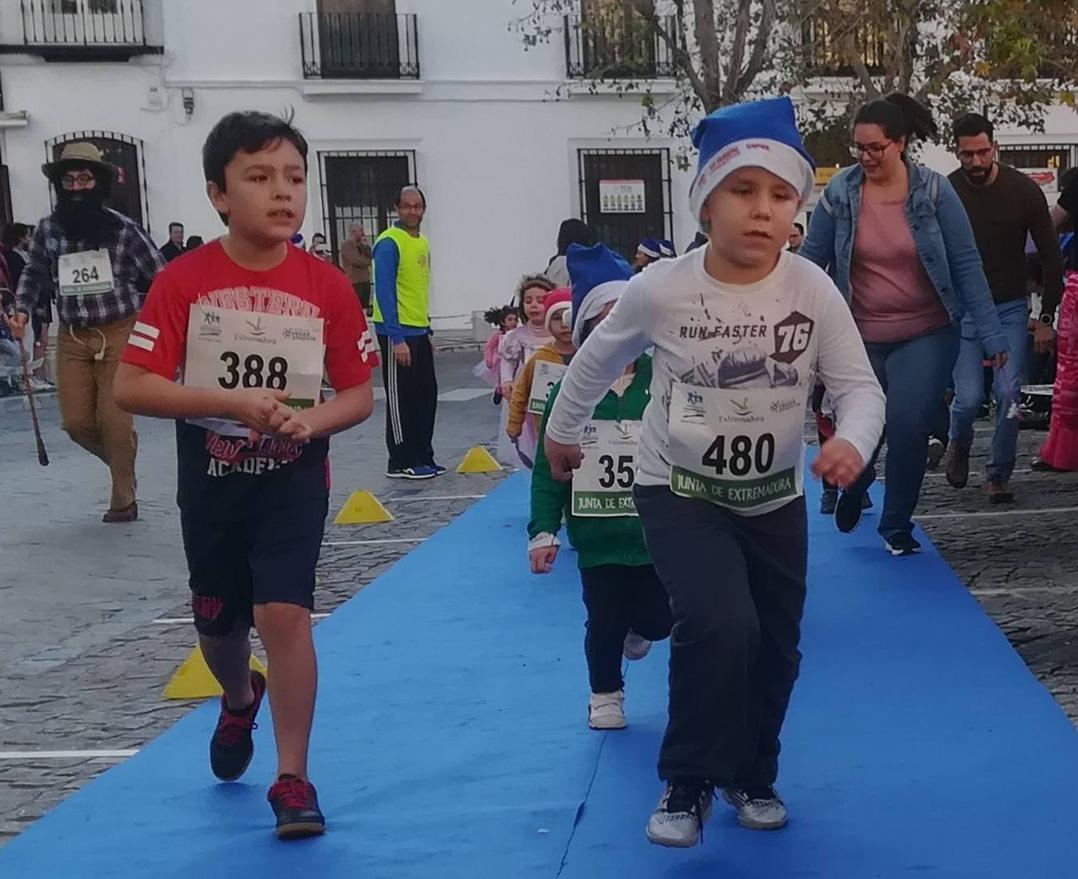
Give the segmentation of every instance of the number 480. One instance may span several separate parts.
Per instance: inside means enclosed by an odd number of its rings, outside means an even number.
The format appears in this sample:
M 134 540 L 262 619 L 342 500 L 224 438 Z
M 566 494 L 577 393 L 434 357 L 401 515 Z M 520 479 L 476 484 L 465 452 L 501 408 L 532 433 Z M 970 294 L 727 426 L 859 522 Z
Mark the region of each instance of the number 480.
M 723 475 L 728 470 L 733 476 L 746 476 L 755 467 L 756 472 L 762 474 L 767 473 L 773 464 L 775 451 L 775 440 L 773 434 L 765 433 L 758 437 L 755 444 L 751 436 L 737 435 L 731 439 L 727 450 L 727 438 L 723 435 L 718 435 L 702 456 L 702 464 L 715 470 L 718 475 Z

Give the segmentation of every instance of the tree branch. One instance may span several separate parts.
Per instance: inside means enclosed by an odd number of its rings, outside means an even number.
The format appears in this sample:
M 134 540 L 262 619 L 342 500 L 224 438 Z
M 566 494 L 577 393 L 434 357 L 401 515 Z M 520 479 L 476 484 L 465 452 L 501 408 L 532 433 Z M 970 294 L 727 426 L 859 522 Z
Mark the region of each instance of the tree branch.
M 635 0 L 634 9 L 650 26 L 670 50 L 677 66 L 683 73 L 701 102 L 707 107 L 709 103 L 706 85 L 695 69 L 692 57 L 677 37 L 668 33 L 649 0 Z M 677 11 L 675 18 L 675 27 L 682 27 L 683 0 L 678 0 L 675 4 Z
M 742 69 L 749 27 L 751 22 L 750 9 L 752 0 L 737 0 L 737 11 L 735 21 L 734 35 L 728 59 L 724 87 L 725 94 L 730 95 L 734 93 L 736 84 Z
M 713 0 L 693 0 L 694 22 L 694 32 L 701 59 L 701 77 L 705 91 L 700 97 L 704 103 L 705 111 L 709 113 L 721 104 L 723 99 L 721 83 L 720 50 L 713 9 Z
M 777 16 L 777 12 L 774 0 L 762 0 L 761 20 L 755 35 L 753 47 L 748 63 L 741 72 L 735 84 L 736 95 L 740 98 L 748 89 L 759 73 L 763 70 L 767 57 L 767 49 L 770 44 L 772 27 Z

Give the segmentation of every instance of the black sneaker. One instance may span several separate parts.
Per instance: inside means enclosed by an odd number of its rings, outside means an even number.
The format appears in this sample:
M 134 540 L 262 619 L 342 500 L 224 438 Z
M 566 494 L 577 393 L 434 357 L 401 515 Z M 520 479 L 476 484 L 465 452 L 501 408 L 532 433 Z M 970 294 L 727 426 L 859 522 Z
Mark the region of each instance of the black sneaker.
M 711 815 L 714 787 L 708 782 L 698 779 L 683 779 L 669 782 L 647 824 L 646 833 L 648 840 L 654 844 L 672 847 L 694 847 L 702 836 L 703 826 Z
M 839 494 L 837 488 L 825 488 L 821 496 L 820 511 L 821 515 L 834 515 L 836 508 Z
M 210 764 L 215 776 L 224 781 L 234 781 L 244 774 L 253 756 L 254 748 L 252 732 L 257 726 L 255 719 L 265 692 L 266 679 L 259 671 L 251 671 L 251 678 L 254 700 L 248 708 L 239 713 L 228 708 L 223 695 L 221 699 L 221 708 L 218 722 L 210 743 Z
M 864 500 L 866 494 L 850 491 L 843 491 L 839 498 L 834 513 L 836 526 L 841 533 L 849 533 L 856 529 L 861 519 L 863 511 L 866 507 Z
M 919 542 L 910 533 L 902 532 L 885 538 L 885 545 L 888 551 L 894 557 L 907 556 L 920 553 L 922 548 Z
M 270 788 L 267 798 L 276 816 L 276 836 L 280 839 L 296 839 L 323 834 L 325 830 L 325 819 L 319 808 L 316 790 L 312 784 L 293 775 L 286 774 L 279 777 L 277 782 Z

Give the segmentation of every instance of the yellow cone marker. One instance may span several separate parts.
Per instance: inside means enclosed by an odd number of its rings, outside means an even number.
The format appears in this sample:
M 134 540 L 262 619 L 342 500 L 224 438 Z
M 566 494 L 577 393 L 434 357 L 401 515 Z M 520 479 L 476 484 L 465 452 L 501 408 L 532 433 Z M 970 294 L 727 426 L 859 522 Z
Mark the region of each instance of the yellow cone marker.
M 487 449 L 481 446 L 477 446 L 470 449 L 465 455 L 457 469 L 457 473 L 466 474 L 496 472 L 502 469 L 500 465 Z
M 199 699 L 220 696 L 223 692 L 221 687 L 210 671 L 198 645 L 182 664 L 165 687 L 164 696 L 169 699 Z M 266 667 L 252 654 L 250 661 L 250 668 L 266 674 Z
M 370 491 L 355 491 L 350 496 L 334 520 L 335 525 L 348 525 L 382 523 L 392 521 L 395 519 Z

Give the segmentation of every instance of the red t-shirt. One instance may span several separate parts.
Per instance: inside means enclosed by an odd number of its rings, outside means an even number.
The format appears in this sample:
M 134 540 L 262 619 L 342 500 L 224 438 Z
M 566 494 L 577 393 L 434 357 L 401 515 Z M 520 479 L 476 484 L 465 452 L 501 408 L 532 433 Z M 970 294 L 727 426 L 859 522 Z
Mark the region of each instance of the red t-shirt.
M 334 390 L 341 391 L 368 382 L 377 363 L 376 347 L 353 289 L 340 269 L 291 246 L 284 261 L 269 271 L 253 271 L 237 265 L 216 241 L 176 258 L 156 276 L 123 355 L 123 361 L 175 381 L 182 376 L 187 348 L 188 323 L 192 304 L 272 315 L 323 319 L 324 369 Z M 244 494 L 256 485 L 272 484 L 288 491 L 325 491 L 326 440 L 313 440 L 305 445 L 265 436 L 253 444 L 245 437 L 227 436 L 181 420 L 177 424 L 180 505 L 209 497 L 219 504 L 221 491 Z

